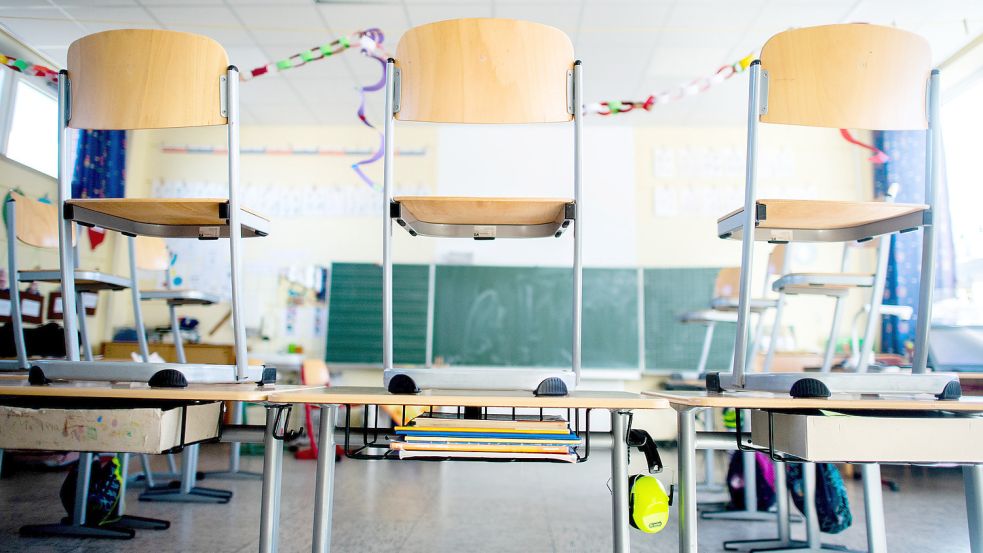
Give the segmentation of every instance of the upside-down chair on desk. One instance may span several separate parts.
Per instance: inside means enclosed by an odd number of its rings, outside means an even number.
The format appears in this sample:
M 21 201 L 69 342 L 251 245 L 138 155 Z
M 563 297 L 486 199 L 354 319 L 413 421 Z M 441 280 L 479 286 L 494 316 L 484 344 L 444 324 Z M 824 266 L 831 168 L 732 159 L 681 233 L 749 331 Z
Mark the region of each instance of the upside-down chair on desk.
M 460 19 L 433 23 L 413 28 L 401 37 L 395 57 L 387 62 L 383 236 L 383 349 L 384 381 L 390 392 L 413 393 L 425 388 L 527 390 L 542 395 L 564 395 L 579 382 L 581 363 L 582 230 L 581 177 L 581 62 L 575 60 L 571 40 L 560 30 L 532 22 L 498 19 Z M 569 227 L 574 226 L 571 368 L 558 370 L 509 368 L 482 369 L 428 368 L 393 368 L 393 337 L 392 229 L 394 221 L 411 235 L 482 240 L 560 237 Z M 495 124 L 574 123 L 571 144 L 574 153 L 573 198 L 549 198 L 443 197 L 436 196 L 392 197 L 394 165 L 393 154 L 394 120 L 439 123 Z
M 231 257 L 232 307 L 236 355 L 236 365 L 116 362 L 106 361 L 79 363 L 75 319 L 65 316 L 67 361 L 39 361 L 32 369 L 32 382 L 60 379 L 141 381 L 160 386 L 183 386 L 191 382 L 273 382 L 276 372 L 248 364 L 241 305 L 242 282 L 242 237 L 265 236 L 269 231 L 269 221 L 239 205 L 239 73 L 220 44 L 206 37 L 179 32 L 156 30 L 115 30 L 88 35 L 70 44 L 67 68 L 59 73 L 59 171 L 58 206 L 61 219 L 59 238 L 62 283 L 66 313 L 74 313 L 76 284 L 69 238 L 75 225 L 98 226 L 130 236 L 138 235 L 208 240 L 229 237 Z M 211 126 L 223 125 L 228 128 L 229 199 L 72 199 L 67 161 L 67 128 L 121 130 Z
M 718 219 L 718 236 L 742 240 L 742 265 L 737 335 L 733 374 L 707 376 L 708 390 L 750 390 L 788 393 L 795 397 L 828 397 L 831 393 L 932 394 L 943 400 L 960 397 L 959 379 L 944 375 L 925 374 L 934 277 L 935 241 L 932 213 L 938 198 L 938 183 L 941 167 L 939 113 L 939 71 L 931 69 L 931 49 L 922 37 L 894 28 L 863 24 L 840 24 L 789 30 L 773 36 L 762 48 L 761 57 L 750 65 L 746 186 L 744 206 Z M 749 374 L 745 363 L 750 315 L 750 271 L 754 241 L 785 242 L 856 242 L 921 228 L 923 237 L 920 297 L 913 375 L 848 373 L 800 374 Z M 927 133 L 926 167 L 926 204 L 769 199 L 756 198 L 757 131 L 759 122 L 824 127 L 880 130 L 921 129 Z

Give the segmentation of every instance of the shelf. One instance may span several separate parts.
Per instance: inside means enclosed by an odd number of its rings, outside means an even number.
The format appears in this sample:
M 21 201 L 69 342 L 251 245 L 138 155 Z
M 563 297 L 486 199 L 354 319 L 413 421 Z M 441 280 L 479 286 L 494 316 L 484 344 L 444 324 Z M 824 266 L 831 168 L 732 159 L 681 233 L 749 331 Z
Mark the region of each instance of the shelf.
M 399 452 L 390 448 L 390 444 L 399 438 L 394 427 L 383 428 L 367 426 L 369 420 L 381 421 L 378 404 L 372 405 L 367 403 L 359 406 L 363 409 L 362 422 L 360 426 L 352 425 L 352 410 L 356 405 L 348 404 L 345 410 L 343 448 L 346 456 L 353 459 L 370 460 L 389 460 L 407 462 L 440 462 L 444 461 L 467 462 L 516 463 L 567 463 L 563 461 L 547 459 L 473 457 L 473 458 L 442 456 L 439 451 L 434 451 L 432 456 L 403 459 L 399 458 Z M 566 420 L 571 431 L 583 440 L 583 444 L 573 447 L 571 452 L 575 454 L 575 463 L 585 462 L 590 454 L 591 442 L 590 414 L 591 408 L 571 408 L 567 407 Z M 457 416 L 462 419 L 470 418 L 464 408 L 457 406 Z M 488 407 L 479 407 L 480 413 L 474 419 L 484 419 L 488 414 Z M 400 420 L 407 421 L 406 405 L 403 405 Z M 512 417 L 516 418 L 516 408 L 512 407 Z M 540 418 L 544 415 L 543 408 L 540 408 Z M 429 406 L 429 412 L 433 413 L 433 406 Z M 374 407 L 374 417 L 369 415 Z M 581 431 L 581 420 L 585 422 Z M 362 438 L 357 441 L 352 438 Z
M 195 290 L 176 290 L 163 289 L 159 290 L 140 290 L 141 300 L 145 301 L 160 300 L 166 301 L 168 305 L 209 305 L 218 303 L 222 300 L 218 296 Z
M 930 222 L 931 214 L 926 205 L 877 202 L 861 202 L 798 200 L 758 200 L 757 205 L 755 240 L 781 243 L 801 241 L 824 242 L 844 242 L 869 239 L 880 235 L 917 229 Z M 722 238 L 742 239 L 744 211 L 742 207 L 718 219 L 718 235 Z
M 127 198 L 123 199 L 75 199 L 66 201 L 64 217 L 83 225 L 100 227 L 130 235 L 154 236 L 159 237 L 213 239 L 228 237 L 228 201 L 224 199 L 164 199 Z M 240 220 L 243 237 L 262 237 L 269 233 L 271 221 L 253 211 L 240 208 Z
M 551 198 L 488 198 L 407 196 L 394 198 L 390 215 L 412 235 L 469 238 L 477 239 L 559 237 L 575 219 L 575 206 L 572 200 Z
M 78 292 L 96 292 L 104 290 L 117 291 L 130 288 L 131 279 L 95 271 L 75 269 L 75 287 Z M 61 274 L 60 270 L 20 270 L 17 278 L 21 282 L 28 282 L 61 283 Z
M 844 297 L 851 289 L 872 287 L 874 283 L 874 276 L 870 274 L 850 273 L 796 273 L 783 276 L 774 282 L 773 287 L 774 291 L 792 295 L 817 295 L 835 297 Z

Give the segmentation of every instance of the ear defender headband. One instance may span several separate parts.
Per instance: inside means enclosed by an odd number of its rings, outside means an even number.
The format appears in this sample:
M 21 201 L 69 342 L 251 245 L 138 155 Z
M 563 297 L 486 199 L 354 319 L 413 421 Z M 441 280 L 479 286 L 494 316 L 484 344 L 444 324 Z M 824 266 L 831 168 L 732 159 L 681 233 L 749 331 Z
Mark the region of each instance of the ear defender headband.
M 669 517 L 669 508 L 672 504 L 673 487 L 667 492 L 662 482 L 650 473 L 660 473 L 663 469 L 662 460 L 655 443 L 646 431 L 634 429 L 628 431 L 628 446 L 640 449 L 645 455 L 650 474 L 639 474 L 630 476 L 628 480 L 629 498 L 629 521 L 631 526 L 646 533 L 658 533 L 666 527 Z

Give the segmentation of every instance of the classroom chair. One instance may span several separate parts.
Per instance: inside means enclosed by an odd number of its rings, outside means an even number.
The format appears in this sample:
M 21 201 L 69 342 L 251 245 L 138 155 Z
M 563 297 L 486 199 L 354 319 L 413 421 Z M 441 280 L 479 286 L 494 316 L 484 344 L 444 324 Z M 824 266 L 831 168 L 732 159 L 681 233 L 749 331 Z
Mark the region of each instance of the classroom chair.
M 387 62 L 383 227 L 383 348 L 384 384 L 393 393 L 414 393 L 423 388 L 528 390 L 540 395 L 564 395 L 579 382 L 581 367 L 582 234 L 581 221 L 581 170 L 582 64 L 575 59 L 571 40 L 561 31 L 541 24 L 517 20 L 476 18 L 441 21 L 407 30 L 397 46 L 396 57 Z M 558 370 L 509 368 L 482 369 L 476 368 L 393 368 L 392 221 L 411 235 L 482 240 L 558 237 L 574 223 L 571 368 Z M 437 123 L 502 124 L 573 123 L 574 165 L 573 198 L 504 198 L 486 197 L 392 196 L 394 174 L 393 145 L 395 120 Z
M 187 364 L 177 311 L 177 307 L 191 305 L 212 305 L 222 301 L 219 297 L 202 291 L 187 289 L 176 289 L 172 287 L 171 271 L 172 257 L 163 238 L 137 235 L 137 237 L 127 237 L 127 245 L 130 255 L 130 270 L 134 283 L 138 282 L 138 270 L 156 273 L 165 280 L 161 289 L 140 289 L 135 286 L 134 302 L 165 301 L 168 308 L 177 364 Z M 196 444 L 185 448 L 182 452 L 182 464 L 179 485 L 156 486 L 154 480 L 155 475 L 147 470 L 147 455 L 140 456 L 144 466 L 144 476 L 147 489 L 139 497 L 140 501 L 203 503 L 228 503 L 233 495 L 232 491 L 196 486 L 198 459 L 200 446 Z M 142 311 L 137 305 L 135 321 L 141 358 L 145 363 L 150 361 L 150 357 Z
M 745 205 L 718 219 L 718 237 L 742 240 L 742 257 L 738 324 L 733 374 L 707 376 L 709 390 L 755 390 L 787 393 L 795 397 L 827 397 L 832 393 L 886 393 L 931 394 L 945 400 L 961 396 L 958 378 L 926 373 L 928 335 L 931 317 L 935 243 L 932 210 L 937 198 L 940 167 L 939 71 L 931 68 L 931 51 L 925 39 L 900 29 L 866 24 L 839 24 L 788 30 L 770 38 L 750 68 Z M 747 374 L 746 359 L 750 313 L 750 269 L 755 239 L 781 243 L 804 241 L 831 242 L 859 241 L 922 228 L 923 244 L 918 324 L 913 376 L 859 373 L 791 374 Z M 759 123 L 879 130 L 919 129 L 926 131 L 926 205 L 876 202 L 758 199 L 756 193 L 757 132 Z
M 19 269 L 17 241 L 39 249 L 52 249 L 59 246 L 57 206 L 28 198 L 16 192 L 12 192 L 5 206 L 8 255 L 8 272 L 10 279 L 11 322 L 17 358 L 16 368 L 27 370 L 33 365 L 27 354 L 24 336 L 24 323 L 18 283 L 56 283 L 60 281 L 60 271 L 56 269 Z M 71 262 L 75 268 L 73 274 L 77 284 L 73 297 L 76 301 L 72 302 L 78 309 L 78 323 L 85 359 L 91 361 L 93 357 L 91 344 L 89 340 L 82 298 L 82 293 L 97 293 L 104 290 L 117 291 L 129 289 L 132 285 L 128 278 L 99 271 L 78 268 L 78 244 L 73 235 Z M 63 313 L 63 320 L 74 319 Z M 62 299 L 62 305 L 69 305 Z M 70 313 L 75 314 L 74 306 Z
M 832 369 L 838 332 L 842 315 L 843 301 L 851 291 L 870 288 L 870 296 L 866 306 L 869 313 L 865 330 L 863 348 L 859 355 L 856 372 L 866 372 L 872 353 L 876 324 L 879 320 L 890 247 L 890 242 L 882 238 L 857 242 L 844 243 L 839 273 L 784 273 L 773 285 L 773 290 L 779 293 L 778 306 L 776 310 L 774 329 L 780 328 L 783 309 L 787 295 L 805 295 L 822 296 L 834 299 L 834 312 L 820 372 L 829 373 Z M 877 254 L 874 273 L 849 273 L 847 270 L 850 252 L 867 249 L 873 245 Z M 892 204 L 899 188 L 896 184 L 890 188 L 883 201 Z M 770 349 L 764 365 L 770 368 L 773 359 L 774 349 Z
M 687 312 L 680 316 L 680 322 L 688 324 L 703 324 L 706 328 L 697 369 L 700 378 L 704 378 L 711 344 L 716 325 L 720 323 L 737 323 L 738 298 L 737 294 L 741 269 L 728 267 L 720 270 L 715 280 L 713 297 L 709 309 Z M 777 308 L 778 299 L 767 297 L 773 280 L 787 271 L 786 245 L 777 245 L 769 255 L 764 278 L 764 288 L 761 297 L 751 299 L 750 312 L 758 316 L 758 323 L 748 354 L 748 365 L 754 359 L 761 336 L 765 312 Z M 776 336 L 772 336 L 772 345 Z
M 136 235 L 207 240 L 229 237 L 231 260 L 232 308 L 236 361 L 234 366 L 185 363 L 145 363 L 102 361 L 79 364 L 74 318 L 65 317 L 67 361 L 40 362 L 32 370 L 32 382 L 43 382 L 49 379 L 66 379 L 142 381 L 158 386 L 184 386 L 191 382 L 274 382 L 275 370 L 248 364 L 241 304 L 242 289 L 242 237 L 261 237 L 269 233 L 269 221 L 239 204 L 239 73 L 220 44 L 209 38 L 186 33 L 160 30 L 114 30 L 88 35 L 69 45 L 67 69 L 59 73 L 59 175 L 58 211 L 63 215 L 60 227 L 61 279 L 65 295 L 66 312 L 74 311 L 76 281 L 67 237 L 76 225 L 97 226 L 131 236 Z M 72 199 L 70 185 L 70 169 L 67 165 L 67 129 L 131 130 L 224 125 L 228 130 L 229 195 L 227 199 Z

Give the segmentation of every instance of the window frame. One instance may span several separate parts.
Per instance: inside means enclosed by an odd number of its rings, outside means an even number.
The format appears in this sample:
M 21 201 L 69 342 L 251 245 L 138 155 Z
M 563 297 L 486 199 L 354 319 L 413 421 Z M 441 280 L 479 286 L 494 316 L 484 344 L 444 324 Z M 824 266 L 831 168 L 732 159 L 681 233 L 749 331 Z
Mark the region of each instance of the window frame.
M 9 142 L 17 101 L 17 94 L 18 86 L 21 82 L 37 91 L 52 98 L 56 103 L 56 121 L 57 119 L 57 109 L 58 95 L 51 87 L 33 82 L 36 78 L 3 67 L 4 76 L 0 83 L 0 106 L 4 106 L 0 111 L 0 155 L 6 160 L 44 176 L 58 180 L 57 165 L 54 175 L 21 162 L 8 156 Z

